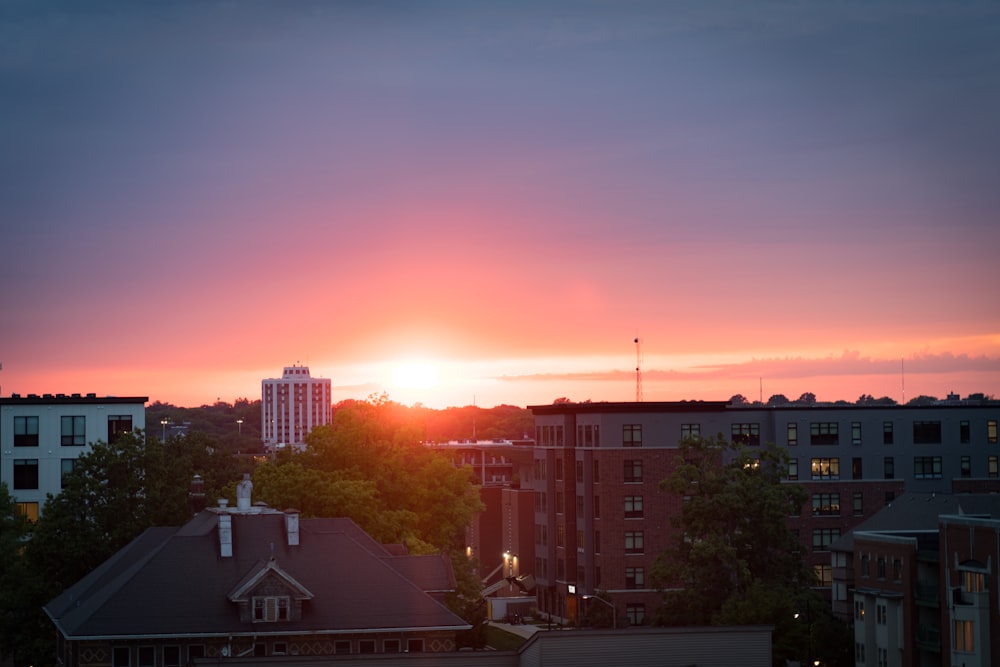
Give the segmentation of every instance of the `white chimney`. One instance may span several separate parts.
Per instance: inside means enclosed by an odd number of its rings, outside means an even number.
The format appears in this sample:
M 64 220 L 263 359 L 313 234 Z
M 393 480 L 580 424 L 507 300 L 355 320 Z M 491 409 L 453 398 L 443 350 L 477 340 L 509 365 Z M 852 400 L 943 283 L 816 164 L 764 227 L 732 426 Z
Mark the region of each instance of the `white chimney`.
M 295 546 L 299 545 L 299 514 L 297 510 L 289 509 L 285 511 L 285 523 L 287 539 L 287 544 L 290 546 Z
M 232 517 L 227 514 L 220 514 L 219 521 L 220 556 L 224 558 L 228 558 L 233 556 L 232 532 Z
M 252 503 L 252 492 L 253 484 L 248 473 L 244 473 L 244 477 L 237 487 L 237 509 L 241 511 L 247 511 L 251 509 Z

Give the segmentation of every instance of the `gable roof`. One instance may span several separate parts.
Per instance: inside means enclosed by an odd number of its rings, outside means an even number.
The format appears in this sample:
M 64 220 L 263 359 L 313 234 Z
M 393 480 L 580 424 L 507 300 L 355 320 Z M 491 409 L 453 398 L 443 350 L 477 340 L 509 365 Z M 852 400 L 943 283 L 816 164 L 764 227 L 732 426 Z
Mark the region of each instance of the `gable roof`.
M 220 557 L 218 530 L 219 511 L 204 511 L 180 528 L 151 528 L 43 608 L 67 639 L 310 633 L 332 634 L 386 631 L 462 630 L 470 627 L 406 576 L 407 570 L 420 569 L 421 565 L 396 567 L 392 562 L 411 557 L 393 556 L 349 519 L 302 519 L 299 525 L 300 545 L 288 546 L 284 531 L 284 515 L 278 512 L 247 514 L 227 513 L 232 519 L 233 557 Z M 273 571 L 306 596 L 300 620 L 253 624 L 241 621 L 237 604 L 230 599 L 231 594 L 247 593 L 255 580 Z

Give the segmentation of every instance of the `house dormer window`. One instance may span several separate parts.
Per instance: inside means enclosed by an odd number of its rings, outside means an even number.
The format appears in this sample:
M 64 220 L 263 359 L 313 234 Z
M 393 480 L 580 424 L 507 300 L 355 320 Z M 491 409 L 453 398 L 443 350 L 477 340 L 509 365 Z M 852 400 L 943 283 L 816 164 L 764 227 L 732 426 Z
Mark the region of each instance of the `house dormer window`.
M 268 622 L 285 621 L 289 620 L 289 598 L 286 596 L 262 596 L 253 598 L 253 618 L 254 622 Z

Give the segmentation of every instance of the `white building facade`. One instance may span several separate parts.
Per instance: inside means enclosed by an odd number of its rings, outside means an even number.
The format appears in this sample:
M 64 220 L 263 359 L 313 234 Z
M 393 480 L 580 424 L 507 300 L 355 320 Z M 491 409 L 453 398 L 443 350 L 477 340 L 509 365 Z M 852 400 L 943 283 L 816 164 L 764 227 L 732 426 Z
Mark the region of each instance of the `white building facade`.
M 77 394 L 13 395 L 0 399 L 0 481 L 6 484 L 20 511 L 33 521 L 40 515 L 47 494 L 57 495 L 62 490 L 62 476 L 72 470 L 78 458 L 97 441 L 113 443 L 120 434 L 145 429 L 145 407 L 148 397 L 99 397 L 92 393 L 85 395 Z
M 304 447 L 304 436 L 317 426 L 332 423 L 331 379 L 312 378 L 308 367 L 295 365 L 283 368 L 283 376 L 279 379 L 262 379 L 262 438 L 266 449 L 272 450 L 289 446 L 299 448 Z

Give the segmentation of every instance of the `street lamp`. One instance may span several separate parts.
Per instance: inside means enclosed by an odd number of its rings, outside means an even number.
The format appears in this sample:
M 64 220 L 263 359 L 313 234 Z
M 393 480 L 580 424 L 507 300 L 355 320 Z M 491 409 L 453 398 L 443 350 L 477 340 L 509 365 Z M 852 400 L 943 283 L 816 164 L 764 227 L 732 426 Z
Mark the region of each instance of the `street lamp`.
M 615 605 L 611 602 L 600 597 L 595 595 L 583 595 L 582 599 L 587 601 L 592 600 L 596 600 L 601 602 L 609 607 L 612 611 L 613 629 L 617 629 L 617 616 L 616 609 Z
M 167 424 L 169 424 L 169 420 L 167 419 L 161 419 L 160 421 L 162 429 L 162 433 L 161 440 L 162 442 L 166 442 L 165 432 Z
M 238 432 L 241 436 L 241 432 L 242 424 L 244 420 L 240 418 L 235 421 L 238 425 Z

